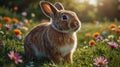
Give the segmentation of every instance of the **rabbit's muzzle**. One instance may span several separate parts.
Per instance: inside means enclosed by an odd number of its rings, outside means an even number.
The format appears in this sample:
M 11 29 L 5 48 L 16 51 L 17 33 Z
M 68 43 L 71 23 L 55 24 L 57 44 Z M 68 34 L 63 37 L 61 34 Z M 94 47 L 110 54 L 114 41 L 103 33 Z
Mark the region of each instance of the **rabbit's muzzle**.
M 75 20 L 70 23 L 70 28 L 75 31 L 79 30 L 81 26 L 80 21 L 75 21 Z

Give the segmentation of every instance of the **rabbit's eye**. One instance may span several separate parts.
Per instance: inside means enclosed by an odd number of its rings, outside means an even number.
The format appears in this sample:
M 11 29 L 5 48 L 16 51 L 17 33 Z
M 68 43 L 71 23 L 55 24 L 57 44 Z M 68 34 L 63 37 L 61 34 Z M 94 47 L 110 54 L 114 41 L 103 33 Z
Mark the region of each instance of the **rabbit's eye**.
M 62 19 L 65 20 L 67 20 L 67 16 L 66 15 L 62 15 Z

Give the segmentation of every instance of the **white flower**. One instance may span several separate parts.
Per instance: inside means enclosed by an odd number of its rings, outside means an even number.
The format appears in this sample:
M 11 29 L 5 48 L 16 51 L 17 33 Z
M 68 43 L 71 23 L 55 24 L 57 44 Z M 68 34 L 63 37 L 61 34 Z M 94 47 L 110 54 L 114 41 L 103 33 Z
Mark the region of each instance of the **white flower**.
M 107 39 L 105 39 L 101 42 L 108 42 L 110 40 Z
M 120 25 L 118 27 L 120 30 Z
M 35 17 L 35 14 L 33 13 L 31 13 L 31 17 Z
M 108 37 L 109 39 L 113 39 L 114 37 L 114 35 L 109 35 Z
M 87 46 L 82 47 L 85 49 L 86 49 L 89 47 Z
M 26 31 L 28 30 L 28 28 L 24 26 L 20 28 Z

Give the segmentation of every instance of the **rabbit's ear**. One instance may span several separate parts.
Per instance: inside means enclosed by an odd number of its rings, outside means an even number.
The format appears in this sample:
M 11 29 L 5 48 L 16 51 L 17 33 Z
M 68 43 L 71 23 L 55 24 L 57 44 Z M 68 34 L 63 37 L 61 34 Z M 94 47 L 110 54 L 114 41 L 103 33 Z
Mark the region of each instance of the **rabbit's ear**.
M 64 10 L 64 8 L 62 4 L 58 2 L 57 2 L 54 4 L 55 6 L 58 10 Z
M 45 1 L 40 1 L 40 6 L 43 12 L 44 13 L 46 13 L 44 14 L 48 16 L 51 17 L 56 14 L 57 14 L 58 11 L 56 7 L 50 3 Z

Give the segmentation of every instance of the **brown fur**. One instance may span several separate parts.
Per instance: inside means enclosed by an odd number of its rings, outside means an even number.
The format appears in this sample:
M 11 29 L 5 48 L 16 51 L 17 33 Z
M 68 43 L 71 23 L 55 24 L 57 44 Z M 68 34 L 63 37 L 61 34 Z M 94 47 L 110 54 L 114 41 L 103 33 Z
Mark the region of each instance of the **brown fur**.
M 64 60 L 65 61 L 72 63 L 73 62 L 72 60 L 72 56 L 76 47 L 77 42 L 76 35 L 76 31 L 80 28 L 79 24 L 80 24 L 78 19 L 75 13 L 70 11 L 58 10 L 57 9 L 57 5 L 56 8 L 51 4 L 48 2 L 43 2 L 41 3 L 44 13 L 51 17 L 52 17 L 52 22 L 50 23 L 43 23 L 37 26 L 30 31 L 25 38 L 24 41 L 25 54 L 30 58 L 33 59 L 31 58 L 40 57 L 46 57 L 55 62 L 55 63 L 59 63 Z M 63 13 L 67 15 L 68 17 L 69 15 L 69 20 L 63 20 L 63 22 L 60 18 Z M 59 9 L 61 9 L 64 7 L 60 7 L 59 3 L 55 4 L 58 5 L 59 5 Z M 77 23 L 77 27 L 76 25 Z M 51 12 L 52 11 L 54 12 Z M 58 14 L 55 14 L 56 13 Z
M 74 42 L 74 37 L 71 32 L 70 34 L 69 34 L 58 32 L 51 27 L 47 22 L 46 24 L 42 24 L 34 28 L 26 37 L 24 41 L 24 42 L 26 46 L 27 44 L 28 46 L 27 47 L 25 46 L 26 51 L 26 53 L 31 53 L 29 54 L 31 55 L 28 54 L 28 56 L 30 56 L 35 57 L 34 52 L 32 52 L 26 49 L 29 49 L 33 51 L 35 51 L 29 47 L 28 48 L 29 44 L 30 45 L 33 45 L 34 42 L 34 44 L 39 50 L 40 51 L 47 51 L 45 52 L 47 56 L 47 57 L 51 57 L 48 55 L 52 54 L 52 56 L 57 56 L 54 54 L 59 54 L 60 57 L 61 55 L 59 51 L 60 47 L 64 46 L 68 44 L 74 44 L 75 40 Z

